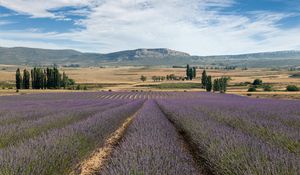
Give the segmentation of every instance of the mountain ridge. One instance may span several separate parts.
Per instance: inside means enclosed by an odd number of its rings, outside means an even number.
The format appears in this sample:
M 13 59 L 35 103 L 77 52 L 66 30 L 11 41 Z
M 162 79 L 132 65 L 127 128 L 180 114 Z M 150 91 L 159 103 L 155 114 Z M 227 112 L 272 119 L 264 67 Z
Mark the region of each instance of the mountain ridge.
M 243 66 L 251 65 L 250 67 L 263 62 L 268 67 L 272 66 L 270 59 L 277 61 L 276 65 L 280 65 L 284 61 L 288 61 L 284 64 L 286 65 L 300 64 L 300 51 L 296 50 L 291 50 L 268 52 L 251 53 L 247 54 L 227 55 L 197 56 L 182 52 L 166 48 L 142 48 L 131 50 L 127 50 L 109 53 L 94 53 L 82 52 L 70 49 L 61 49 L 57 50 L 53 49 L 31 48 L 25 47 L 14 47 L 10 48 L 6 47 L 0 47 L 0 64 L 31 65 L 43 65 L 56 64 L 60 65 L 77 64 L 83 66 L 114 65 L 151 65 L 168 66 L 190 64 L 203 64 L 207 65 L 214 64 L 227 64 Z

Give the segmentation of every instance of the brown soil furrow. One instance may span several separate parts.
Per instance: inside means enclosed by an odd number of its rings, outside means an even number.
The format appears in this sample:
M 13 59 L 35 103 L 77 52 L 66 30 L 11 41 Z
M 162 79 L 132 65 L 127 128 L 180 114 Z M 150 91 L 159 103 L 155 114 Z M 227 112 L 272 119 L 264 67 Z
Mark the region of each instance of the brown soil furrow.
M 70 175 L 90 175 L 94 174 L 99 171 L 104 164 L 107 159 L 111 154 L 113 150 L 114 147 L 116 146 L 123 136 L 125 134 L 126 130 L 132 122 L 136 114 L 139 110 L 136 113 L 130 117 L 124 122 L 120 128 L 119 128 L 113 133 L 110 136 L 106 141 L 103 147 L 100 148 L 95 151 L 91 155 L 91 156 L 79 164 L 76 169 L 71 172 Z
M 164 111 L 158 103 L 157 104 L 158 106 L 161 111 L 168 120 L 175 128 L 178 134 L 180 139 L 181 139 L 181 143 L 184 149 L 191 155 L 193 159 L 193 163 L 200 173 L 200 174 L 205 175 L 212 175 L 216 174 L 213 169 L 202 155 L 204 151 L 200 150 L 196 143 L 193 142 L 191 137 L 178 125 L 172 120 L 171 119 L 168 114 Z

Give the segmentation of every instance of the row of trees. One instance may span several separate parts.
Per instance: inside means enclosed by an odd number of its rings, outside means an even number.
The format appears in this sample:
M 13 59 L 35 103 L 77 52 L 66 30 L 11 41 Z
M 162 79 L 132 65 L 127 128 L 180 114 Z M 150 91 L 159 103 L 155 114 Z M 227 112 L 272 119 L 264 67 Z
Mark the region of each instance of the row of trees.
M 218 91 L 222 93 L 224 93 L 228 90 L 227 89 L 229 78 L 227 77 L 220 77 L 222 78 L 215 79 L 213 85 L 213 91 Z
M 207 75 L 206 71 L 205 69 L 202 73 L 201 81 L 202 87 L 203 88 L 207 90 L 205 91 L 211 92 L 213 90 L 215 92 L 219 92 L 224 93 L 228 90 L 227 89 L 229 78 L 227 77 L 223 77 L 215 79 L 214 80 L 212 84 L 212 77 Z
M 65 73 L 64 71 L 62 75 L 59 70 L 56 68 L 57 67 L 44 69 L 34 67 L 30 72 L 24 68 L 22 76 L 20 69 L 18 68 L 16 72 L 16 88 L 19 89 L 30 89 L 30 84 L 32 89 L 54 89 L 67 88 L 68 86 L 75 85 L 75 81 L 69 78 Z
M 183 80 L 187 79 L 181 76 L 177 76 L 174 74 L 169 74 L 171 75 L 161 76 L 152 76 L 152 80 L 155 82 L 165 81 L 165 80 L 169 81 L 174 80 L 178 81 L 180 80 L 185 81 Z
M 196 67 L 191 67 L 190 68 L 189 63 L 186 68 L 186 74 L 187 80 L 194 80 L 192 79 L 196 78 Z

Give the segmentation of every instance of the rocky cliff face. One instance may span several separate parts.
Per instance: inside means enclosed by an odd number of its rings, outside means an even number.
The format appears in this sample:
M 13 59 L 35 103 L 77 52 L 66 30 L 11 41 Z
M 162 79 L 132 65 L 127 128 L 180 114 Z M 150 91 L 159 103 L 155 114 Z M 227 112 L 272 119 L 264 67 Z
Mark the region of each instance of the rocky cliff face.
M 134 50 L 135 54 L 135 57 L 158 57 L 175 56 L 190 56 L 190 55 L 186 53 L 173 50 L 169 49 L 136 49 L 138 50 Z

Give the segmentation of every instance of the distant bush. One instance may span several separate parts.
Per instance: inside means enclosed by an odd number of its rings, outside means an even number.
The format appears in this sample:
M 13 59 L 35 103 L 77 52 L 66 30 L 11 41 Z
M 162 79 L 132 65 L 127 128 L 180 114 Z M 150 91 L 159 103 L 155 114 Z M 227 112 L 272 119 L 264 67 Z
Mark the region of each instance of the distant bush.
M 250 87 L 248 90 L 248 92 L 255 92 L 256 90 L 256 88 L 254 87 Z
M 264 91 L 272 91 L 272 86 L 270 85 L 265 85 L 263 88 Z
M 239 82 L 241 83 L 237 83 L 231 86 L 247 86 L 253 84 L 250 82 Z
M 292 78 L 300 78 L 300 73 L 297 73 L 290 76 Z
M 252 84 L 252 85 L 257 86 L 264 84 L 263 83 L 263 81 L 259 79 L 255 79 Z
M 147 77 L 143 75 L 141 75 L 140 80 L 144 82 L 147 80 Z
M 286 87 L 286 90 L 289 91 L 300 91 L 300 88 L 295 85 L 290 85 Z

